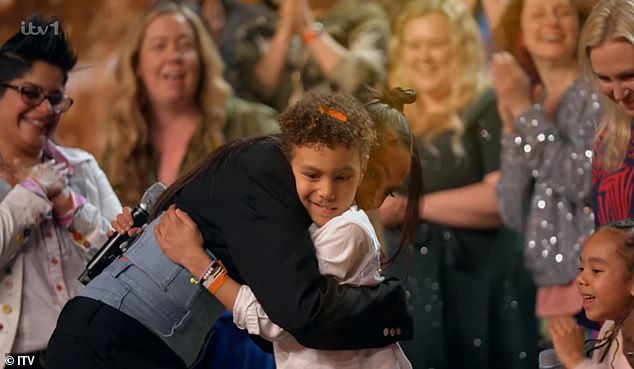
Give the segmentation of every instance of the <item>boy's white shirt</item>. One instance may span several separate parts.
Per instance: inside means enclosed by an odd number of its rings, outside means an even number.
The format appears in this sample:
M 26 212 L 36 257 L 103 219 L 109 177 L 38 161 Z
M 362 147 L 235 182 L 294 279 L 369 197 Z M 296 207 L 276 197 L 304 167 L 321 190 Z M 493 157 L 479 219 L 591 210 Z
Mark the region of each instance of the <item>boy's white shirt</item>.
M 250 289 L 247 285 L 242 285 L 233 308 L 234 322 L 239 328 L 246 329 L 249 333 L 259 335 L 273 342 L 277 369 L 299 368 L 324 369 L 334 368 L 403 369 L 411 369 L 411 365 L 398 344 L 393 344 L 382 348 L 353 350 L 332 351 L 310 349 L 301 345 L 289 334 L 270 320 Z M 320 228 L 313 223 L 309 229 L 315 248 L 320 272 L 324 275 L 332 275 L 342 284 L 373 286 L 379 284 L 383 279 L 380 268 L 380 244 L 370 220 L 364 212 L 353 205 L 349 210 L 331 220 Z

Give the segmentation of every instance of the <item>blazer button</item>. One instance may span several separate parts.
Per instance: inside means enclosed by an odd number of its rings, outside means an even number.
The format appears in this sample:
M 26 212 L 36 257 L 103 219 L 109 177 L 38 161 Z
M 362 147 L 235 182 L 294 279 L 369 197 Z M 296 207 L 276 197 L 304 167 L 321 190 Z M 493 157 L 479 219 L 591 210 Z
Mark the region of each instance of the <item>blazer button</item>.
M 2 312 L 6 314 L 8 314 L 12 312 L 12 309 L 11 305 L 5 304 L 2 307 Z
M 402 333 L 402 332 L 400 327 L 397 327 L 396 330 L 396 335 L 400 336 Z
M 390 331 L 390 336 L 393 336 L 391 337 L 395 336 L 396 332 L 397 331 L 393 328 L 391 328 Z
M 383 333 L 383 335 L 387 337 L 389 334 L 389 330 L 388 328 L 384 328 Z

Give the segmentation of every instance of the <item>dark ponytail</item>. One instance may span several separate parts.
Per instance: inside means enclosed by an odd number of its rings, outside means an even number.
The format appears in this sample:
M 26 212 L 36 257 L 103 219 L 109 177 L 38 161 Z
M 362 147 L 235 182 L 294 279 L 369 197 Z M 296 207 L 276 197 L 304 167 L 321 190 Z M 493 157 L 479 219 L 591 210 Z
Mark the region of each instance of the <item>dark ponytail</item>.
M 381 91 L 370 88 L 369 100 L 366 104 L 366 108 L 374 119 L 379 145 L 399 144 L 409 150 L 412 158 L 407 189 L 407 201 L 405 219 L 401 229 L 401 238 L 396 251 L 382 264 L 389 265 L 395 261 L 404 249 L 413 239 L 419 223 L 419 200 L 423 193 L 423 181 L 419 155 L 410 123 L 404 114 L 404 105 L 412 103 L 416 100 L 416 92 L 411 89 L 397 87 Z M 396 142 L 386 142 L 386 137 L 396 137 Z

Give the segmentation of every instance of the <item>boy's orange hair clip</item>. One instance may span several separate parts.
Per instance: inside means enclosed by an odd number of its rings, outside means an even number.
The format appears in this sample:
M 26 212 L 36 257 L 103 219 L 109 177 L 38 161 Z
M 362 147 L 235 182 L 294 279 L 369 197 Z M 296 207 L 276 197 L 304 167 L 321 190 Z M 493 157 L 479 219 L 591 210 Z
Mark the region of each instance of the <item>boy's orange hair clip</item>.
M 317 109 L 323 114 L 325 114 L 330 116 L 342 122 L 346 122 L 348 120 L 348 116 L 345 114 L 341 112 L 331 108 L 325 106 L 321 106 Z

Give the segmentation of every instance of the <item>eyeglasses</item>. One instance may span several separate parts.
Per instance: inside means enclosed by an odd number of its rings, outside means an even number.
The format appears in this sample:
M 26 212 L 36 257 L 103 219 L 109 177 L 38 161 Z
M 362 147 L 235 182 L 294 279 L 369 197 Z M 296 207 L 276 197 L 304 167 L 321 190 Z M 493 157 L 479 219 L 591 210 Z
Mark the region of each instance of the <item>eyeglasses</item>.
M 2 82 L 2 86 L 13 89 L 19 92 L 24 103 L 32 107 L 36 107 L 42 103 L 46 98 L 50 103 L 55 114 L 60 114 L 66 112 L 73 104 L 73 100 L 69 95 L 64 95 L 61 91 L 45 94 L 43 88 L 39 86 L 31 84 L 23 84 L 19 86 L 10 85 Z

